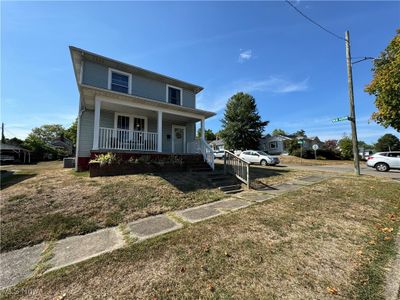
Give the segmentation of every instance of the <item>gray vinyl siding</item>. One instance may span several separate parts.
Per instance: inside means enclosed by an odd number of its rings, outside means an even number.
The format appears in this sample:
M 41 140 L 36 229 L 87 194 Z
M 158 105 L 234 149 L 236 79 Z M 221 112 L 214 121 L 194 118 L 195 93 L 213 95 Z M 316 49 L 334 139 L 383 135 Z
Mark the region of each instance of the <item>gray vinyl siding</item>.
M 132 73 L 132 95 L 134 95 L 162 102 L 166 102 L 166 83 L 141 76 Z M 82 83 L 88 85 L 104 89 L 108 89 L 108 67 L 91 61 L 85 61 L 83 67 L 83 72 Z M 196 96 L 194 92 L 183 89 L 182 96 L 182 102 L 184 107 L 196 108 Z
M 150 79 L 135 75 L 132 75 L 132 94 L 135 95 L 146 98 L 157 100 L 162 102 L 166 102 L 166 84 L 162 82 Z
M 162 129 L 162 144 L 163 144 L 162 148 L 162 152 L 164 152 L 171 153 L 172 151 L 172 122 L 167 120 L 163 120 Z M 169 139 L 168 137 L 169 135 Z
M 196 108 L 196 101 L 195 99 L 196 97 L 194 92 L 186 90 L 183 90 L 183 106 L 192 108 Z
M 110 128 L 114 128 L 114 120 L 115 112 L 111 111 L 103 110 L 101 110 L 100 117 L 100 127 Z
M 186 126 L 186 141 L 187 143 L 193 141 L 194 141 L 195 137 L 195 123 L 187 123 Z
M 88 85 L 94 86 L 99 88 L 108 89 L 108 69 L 107 67 L 100 64 L 94 63 L 89 61 L 85 61 L 84 64 L 83 68 L 83 72 L 82 83 Z
M 92 149 L 93 143 L 93 138 L 94 116 L 94 111 L 88 110 L 86 110 L 82 113 L 80 121 L 79 138 L 78 136 L 79 141 L 78 150 L 78 156 L 81 157 L 89 157 L 90 155 L 90 150 Z

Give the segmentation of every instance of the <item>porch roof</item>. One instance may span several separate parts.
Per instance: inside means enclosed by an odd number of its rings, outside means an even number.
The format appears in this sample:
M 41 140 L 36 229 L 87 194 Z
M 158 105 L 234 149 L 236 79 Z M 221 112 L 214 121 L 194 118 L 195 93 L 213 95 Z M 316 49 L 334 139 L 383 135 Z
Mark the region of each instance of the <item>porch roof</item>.
M 108 90 L 83 84 L 80 84 L 80 91 L 82 96 L 83 94 L 82 100 L 84 107 L 89 109 L 93 109 L 96 96 L 112 99 L 121 100 L 127 104 L 145 106 L 155 110 L 164 110 L 170 113 L 179 112 L 185 114 L 196 115 L 200 117 L 208 118 L 217 115 L 213 112 L 205 111 L 203 110 L 180 106 L 173 104 L 150 99 L 133 95 L 126 94 Z

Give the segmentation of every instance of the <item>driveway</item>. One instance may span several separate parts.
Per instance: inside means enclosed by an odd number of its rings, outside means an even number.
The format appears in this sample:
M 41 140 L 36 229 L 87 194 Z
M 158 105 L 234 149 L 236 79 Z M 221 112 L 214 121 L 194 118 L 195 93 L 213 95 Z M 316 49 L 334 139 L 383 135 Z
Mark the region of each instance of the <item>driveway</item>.
M 338 173 L 343 174 L 349 173 L 353 173 L 354 171 L 353 165 L 323 165 L 307 166 L 296 164 L 285 164 L 286 167 L 293 169 L 303 170 L 318 171 L 322 171 Z M 400 180 L 400 170 L 391 170 L 388 172 L 379 172 L 372 168 L 366 166 L 365 163 L 361 163 L 360 166 L 361 170 L 361 174 L 366 175 L 381 177 L 391 178 L 396 180 Z

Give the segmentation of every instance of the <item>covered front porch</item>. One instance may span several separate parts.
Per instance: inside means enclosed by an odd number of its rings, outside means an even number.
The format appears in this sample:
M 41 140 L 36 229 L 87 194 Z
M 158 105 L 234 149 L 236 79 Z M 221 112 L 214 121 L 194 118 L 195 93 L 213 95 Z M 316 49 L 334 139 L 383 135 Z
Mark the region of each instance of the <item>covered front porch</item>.
M 189 114 L 185 113 L 161 110 L 156 107 L 141 107 L 130 103 L 114 101 L 107 99 L 96 98 L 95 102 L 94 113 L 93 151 L 102 150 L 118 150 L 140 152 L 174 153 L 178 154 L 195 153 L 199 150 L 194 145 L 199 143 L 204 137 L 205 124 L 204 117 Z M 196 139 L 196 123 L 200 123 L 202 135 L 201 139 Z

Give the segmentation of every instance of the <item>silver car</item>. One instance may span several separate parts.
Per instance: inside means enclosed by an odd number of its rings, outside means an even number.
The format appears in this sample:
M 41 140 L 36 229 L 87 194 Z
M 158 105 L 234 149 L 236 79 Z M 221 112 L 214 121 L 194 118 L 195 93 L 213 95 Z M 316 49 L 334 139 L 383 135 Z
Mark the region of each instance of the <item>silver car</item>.
M 217 158 L 221 159 L 224 158 L 225 154 L 225 151 L 223 150 L 214 150 L 214 156 L 215 160 Z
M 393 151 L 391 152 L 382 152 L 376 153 L 368 157 L 367 164 L 367 166 L 375 168 L 377 171 L 384 172 L 388 171 L 391 169 L 400 169 L 400 151 Z
M 279 164 L 280 162 L 279 158 L 269 155 L 266 153 L 262 151 L 254 150 L 247 150 L 243 152 L 242 152 L 239 157 L 248 162 L 251 163 L 259 164 L 263 166 L 271 165 L 273 166 Z

